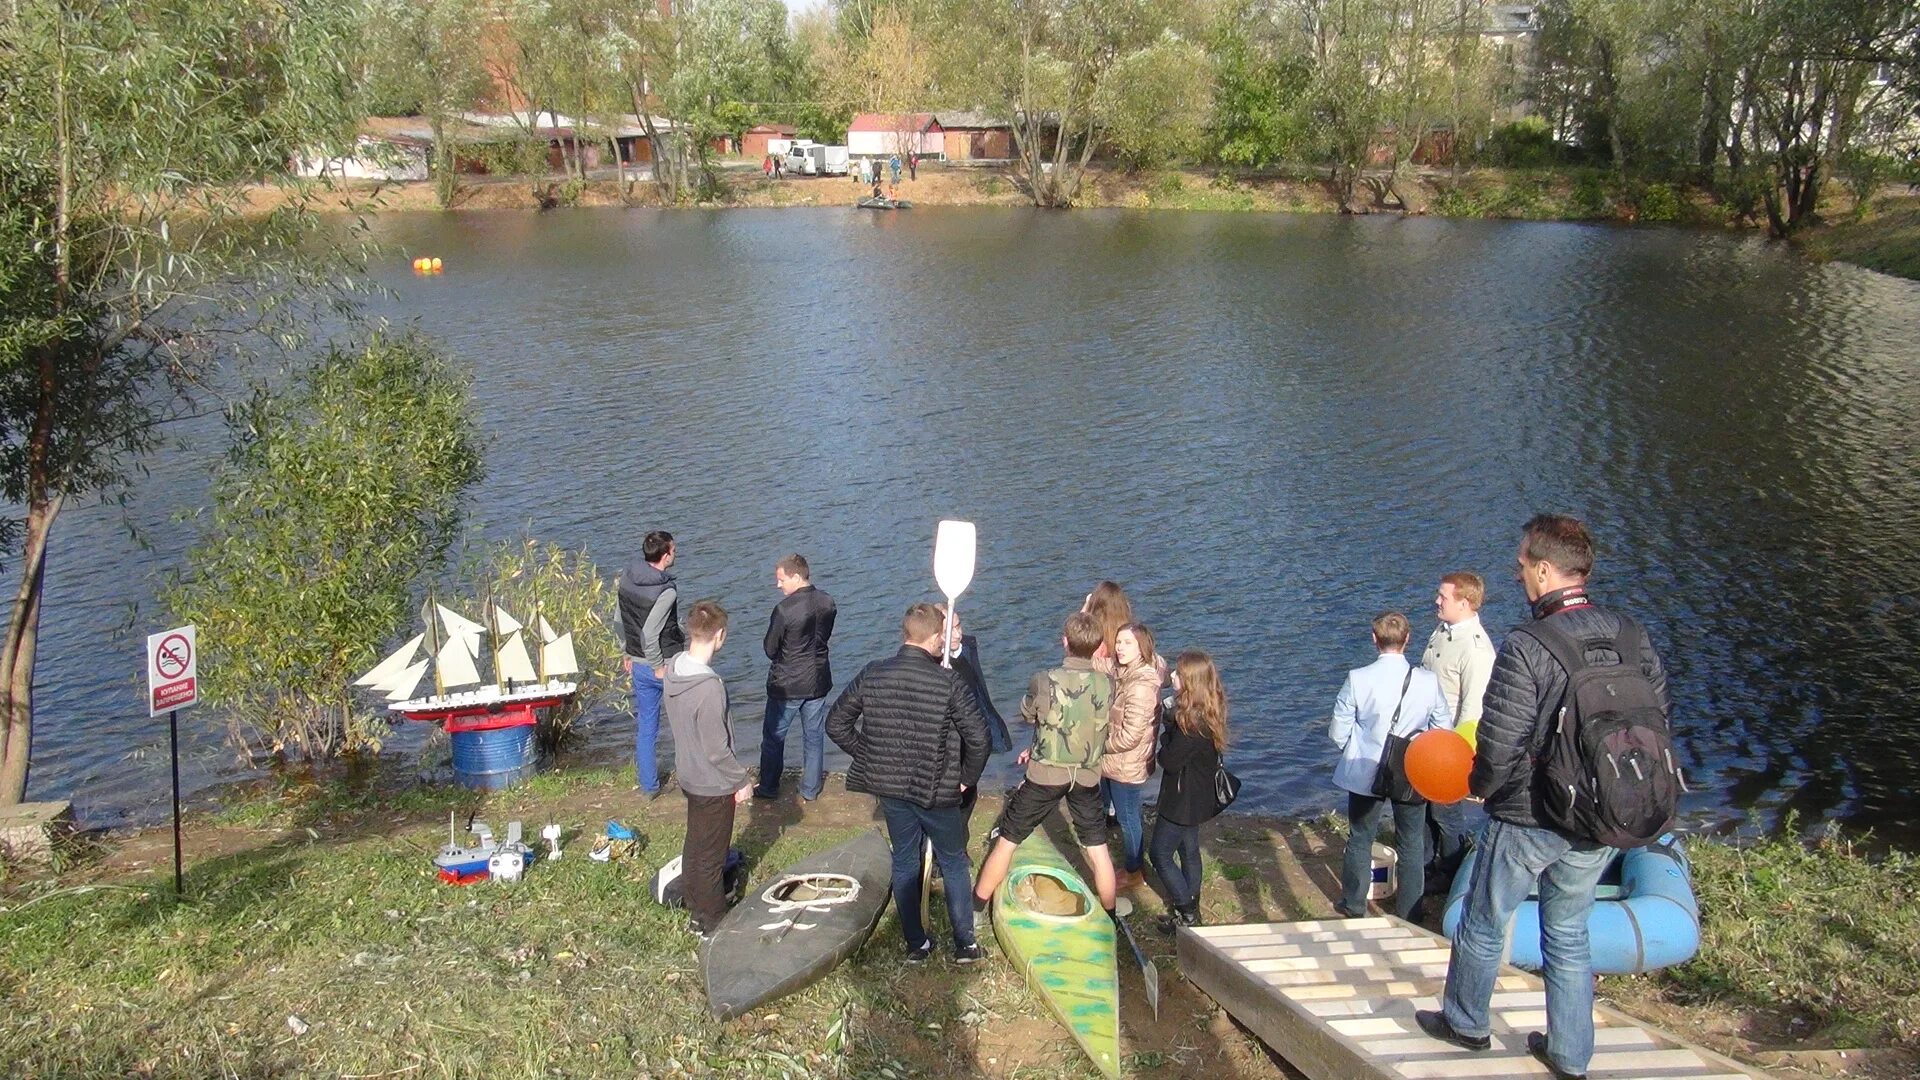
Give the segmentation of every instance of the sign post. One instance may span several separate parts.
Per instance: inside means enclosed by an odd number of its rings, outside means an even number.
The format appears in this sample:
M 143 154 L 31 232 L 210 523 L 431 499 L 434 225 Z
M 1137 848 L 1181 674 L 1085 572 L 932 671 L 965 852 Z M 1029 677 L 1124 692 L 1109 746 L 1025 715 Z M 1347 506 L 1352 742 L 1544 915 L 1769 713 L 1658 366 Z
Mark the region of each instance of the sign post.
M 147 641 L 148 700 L 151 718 L 166 712 L 169 718 L 176 896 L 183 892 L 183 867 L 181 829 L 178 738 L 178 710 L 198 702 L 196 629 L 192 624 L 157 634 L 149 635 Z

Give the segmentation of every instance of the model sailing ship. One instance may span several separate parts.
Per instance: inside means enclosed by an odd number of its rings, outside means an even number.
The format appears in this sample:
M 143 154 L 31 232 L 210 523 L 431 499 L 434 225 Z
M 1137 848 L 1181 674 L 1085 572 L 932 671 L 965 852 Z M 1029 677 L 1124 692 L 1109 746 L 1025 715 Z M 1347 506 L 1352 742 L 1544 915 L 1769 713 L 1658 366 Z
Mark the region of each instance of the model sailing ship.
M 532 630 L 495 604 L 483 601 L 484 624 L 466 618 L 429 598 L 421 613 L 425 628 L 354 683 L 386 695 L 389 710 L 409 720 L 446 723 L 449 732 L 534 724 L 536 710 L 561 705 L 579 689 L 560 677 L 579 673 L 571 633 L 560 634 L 537 612 Z M 430 671 L 433 679 L 432 695 L 414 696 Z M 490 661 L 492 680 L 481 677 L 482 659 Z M 536 650 L 529 649 L 529 636 L 537 634 Z

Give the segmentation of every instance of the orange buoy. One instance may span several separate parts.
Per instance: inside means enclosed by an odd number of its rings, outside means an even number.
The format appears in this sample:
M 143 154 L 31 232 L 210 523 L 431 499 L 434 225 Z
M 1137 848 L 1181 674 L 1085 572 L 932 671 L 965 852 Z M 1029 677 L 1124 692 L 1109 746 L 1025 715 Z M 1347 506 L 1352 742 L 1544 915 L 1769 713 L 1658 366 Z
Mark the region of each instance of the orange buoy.
M 1413 739 L 1406 750 L 1404 765 L 1407 781 L 1419 794 L 1433 802 L 1444 805 L 1461 801 L 1469 792 L 1469 779 L 1475 752 L 1463 736 L 1452 730 L 1435 729 L 1423 733 Z
M 440 272 L 443 268 L 442 260 L 438 257 L 433 257 L 430 261 L 430 269 L 435 272 Z

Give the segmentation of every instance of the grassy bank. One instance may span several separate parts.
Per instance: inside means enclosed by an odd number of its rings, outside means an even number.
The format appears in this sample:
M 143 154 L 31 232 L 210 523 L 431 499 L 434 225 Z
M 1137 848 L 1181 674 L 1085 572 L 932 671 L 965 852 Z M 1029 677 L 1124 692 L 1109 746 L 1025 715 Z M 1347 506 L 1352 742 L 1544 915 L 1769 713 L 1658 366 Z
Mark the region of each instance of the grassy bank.
M 58 876 L 8 876 L 0 903 L 0 1072 L 32 1077 L 332 1075 L 418 1077 L 452 1076 L 1083 1077 L 1091 1070 L 998 953 L 983 967 L 906 966 L 891 912 L 865 950 L 822 983 L 743 1020 L 718 1025 L 706 1015 L 694 945 L 680 916 L 644 898 L 650 873 L 679 849 L 682 801 L 674 796 L 646 803 L 622 769 L 549 773 L 519 792 L 484 797 L 441 787 L 382 792 L 331 785 L 280 790 L 189 822 L 187 896 L 172 896 L 168 830 L 117 837 L 71 855 Z M 1708 944 L 1703 960 L 1658 978 L 1606 979 L 1602 991 L 1667 1026 L 1748 1060 L 1811 1047 L 1911 1044 L 1920 913 L 1912 860 L 1873 861 L 1843 844 L 1804 849 L 1788 842 L 1740 851 L 1704 842 L 1696 846 Z M 1328 916 L 1341 838 L 1337 822 L 1228 817 L 1208 829 L 1204 911 L 1211 922 Z M 1149 927 L 1160 902 L 1138 889 L 1134 929 L 1160 969 L 1164 998 L 1157 1022 L 1143 1008 L 1139 973 L 1122 964 L 1123 1049 L 1130 1072 L 1175 1077 L 1265 1078 L 1291 1075 L 1177 974 L 1170 944 Z M 444 886 L 433 880 L 427 857 L 444 839 L 448 809 L 502 826 L 508 818 L 564 825 L 570 851 L 517 885 Z M 793 859 L 876 825 L 871 799 L 841 793 L 837 780 L 819 802 L 752 803 L 741 813 L 739 840 L 759 882 Z M 633 860 L 602 865 L 585 859 L 586 837 L 610 817 L 636 825 L 646 841 Z M 1849 1075 L 1910 1076 L 1911 1057 Z M 996 807 L 975 814 L 976 842 Z
M 1858 219 L 1843 219 L 1805 234 L 1800 238 L 1804 248 L 1814 259 L 1842 261 L 1914 280 L 1920 280 L 1920 195 L 1880 199 L 1868 214 Z

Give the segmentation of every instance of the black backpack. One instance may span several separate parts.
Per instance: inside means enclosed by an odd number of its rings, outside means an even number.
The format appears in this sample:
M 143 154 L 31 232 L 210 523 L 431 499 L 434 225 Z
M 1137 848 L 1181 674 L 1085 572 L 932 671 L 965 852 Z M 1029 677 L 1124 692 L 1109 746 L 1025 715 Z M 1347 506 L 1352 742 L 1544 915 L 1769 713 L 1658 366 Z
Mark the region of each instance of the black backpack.
M 1644 630 L 1632 620 L 1619 615 L 1620 627 L 1609 646 L 1622 659 L 1618 665 L 1594 665 L 1585 661 L 1587 642 L 1576 639 L 1547 620 L 1516 629 L 1537 639 L 1568 673 L 1567 687 L 1538 760 L 1541 807 L 1545 822 L 1571 835 L 1621 849 L 1648 846 L 1670 828 L 1684 784 L 1673 753 L 1670 727 L 1640 661 L 1645 641 Z

